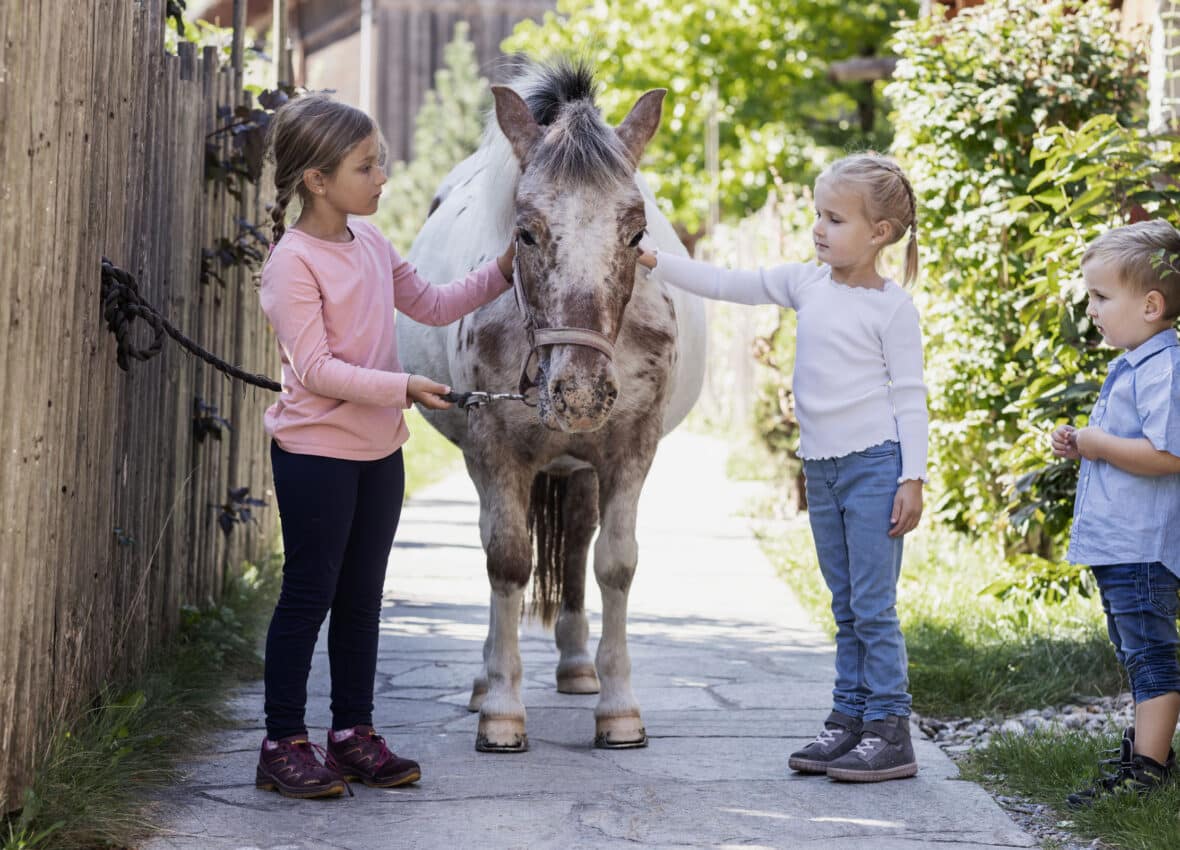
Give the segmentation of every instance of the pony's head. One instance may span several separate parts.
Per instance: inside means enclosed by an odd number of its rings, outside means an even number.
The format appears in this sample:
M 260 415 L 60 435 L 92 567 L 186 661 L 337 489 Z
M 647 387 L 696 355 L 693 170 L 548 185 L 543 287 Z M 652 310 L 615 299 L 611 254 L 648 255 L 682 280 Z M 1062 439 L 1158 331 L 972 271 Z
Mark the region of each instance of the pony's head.
M 548 328 L 583 329 L 596 332 L 587 342 L 543 342 L 537 348 L 537 381 L 540 419 L 549 428 L 572 432 L 594 431 L 606 421 L 619 394 L 618 376 L 609 354 L 610 343 L 617 339 L 635 280 L 636 248 L 646 226 L 643 200 L 633 176 L 643 151 L 659 125 L 664 89 L 650 91 L 639 98 L 618 128 L 607 126 L 593 100 L 593 74 L 584 66 L 560 64 L 538 69 L 518 86 L 524 94 L 504 86 L 493 86 L 497 123 L 510 143 L 521 172 L 515 196 L 516 265 L 520 296 L 539 331 Z M 594 342 L 605 337 L 605 346 Z

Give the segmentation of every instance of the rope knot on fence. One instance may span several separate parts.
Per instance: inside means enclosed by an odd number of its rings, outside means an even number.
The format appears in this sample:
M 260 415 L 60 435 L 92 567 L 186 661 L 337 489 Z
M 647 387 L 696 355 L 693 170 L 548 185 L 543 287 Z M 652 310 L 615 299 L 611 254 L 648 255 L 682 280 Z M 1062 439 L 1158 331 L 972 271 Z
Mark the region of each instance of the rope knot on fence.
M 250 373 L 224 361 L 199 346 L 175 328 L 150 304 L 141 297 L 135 277 L 103 257 L 101 263 L 101 286 L 100 295 L 104 319 L 110 332 L 115 336 L 117 343 L 117 363 L 122 370 L 129 371 L 130 357 L 145 362 L 161 353 L 165 332 L 185 349 L 227 375 L 243 382 L 276 392 L 281 391 L 281 385 L 264 375 Z M 142 348 L 135 345 L 131 335 L 135 319 L 142 319 L 153 329 L 152 344 Z

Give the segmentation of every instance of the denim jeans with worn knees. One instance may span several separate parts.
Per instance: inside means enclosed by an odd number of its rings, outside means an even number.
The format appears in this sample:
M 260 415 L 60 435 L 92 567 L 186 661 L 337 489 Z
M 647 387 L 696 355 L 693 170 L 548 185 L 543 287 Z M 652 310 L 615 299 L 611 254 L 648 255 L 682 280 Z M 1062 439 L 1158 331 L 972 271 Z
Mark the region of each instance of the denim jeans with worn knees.
M 809 518 L 821 571 L 832 596 L 832 610 L 836 624 L 836 675 L 832 706 L 842 713 L 868 721 L 910 714 L 906 649 L 896 610 L 896 592 L 902 557 L 903 539 L 888 536 L 901 467 L 900 445 L 893 440 L 837 458 L 804 461 Z
M 1119 662 L 1128 673 L 1135 703 L 1180 690 L 1180 663 L 1177 659 L 1178 636 L 1176 619 L 1180 605 L 1180 579 L 1159 562 L 1102 565 L 1092 567 L 1100 592 L 1109 632 Z

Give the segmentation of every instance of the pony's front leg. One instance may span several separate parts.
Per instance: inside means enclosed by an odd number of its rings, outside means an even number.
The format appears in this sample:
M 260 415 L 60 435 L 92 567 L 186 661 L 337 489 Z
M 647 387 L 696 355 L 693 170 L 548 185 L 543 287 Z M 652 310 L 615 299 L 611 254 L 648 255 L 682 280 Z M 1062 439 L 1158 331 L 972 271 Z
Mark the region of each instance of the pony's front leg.
M 531 550 L 526 521 L 528 490 L 516 476 L 509 476 L 507 480 L 498 477 L 493 486 L 479 489 L 490 497 L 482 501 L 480 525 L 491 589 L 490 628 L 485 659 L 487 690 L 480 705 L 476 749 L 485 752 L 522 752 L 528 749 L 525 708 L 521 698 L 522 667 L 518 634 L 524 589 L 531 569 Z
M 601 684 L 601 693 L 595 712 L 596 732 L 594 746 L 605 748 L 630 748 L 647 746 L 647 738 L 638 703 L 631 688 L 631 665 L 627 646 L 626 627 L 628 594 L 637 564 L 638 550 L 635 534 L 637 504 L 647 465 L 641 468 L 615 469 L 615 479 L 599 486 L 603 497 L 601 530 L 595 546 L 594 566 L 603 604 L 602 633 L 597 652 L 597 669 Z
M 494 604 L 489 599 L 489 625 L 482 652 L 483 660 L 483 666 L 480 673 L 474 679 L 468 706 L 468 712 L 478 712 L 488 689 L 488 681 L 487 666 L 492 646 L 495 629 Z
M 556 672 L 557 692 L 569 694 L 593 694 L 599 692 L 600 687 L 593 660 L 587 649 L 589 626 L 584 604 L 587 558 L 589 547 L 598 523 L 596 478 L 593 469 L 578 469 L 569 476 L 561 511 L 564 525 L 562 599 L 555 625 L 555 642 L 560 654 Z

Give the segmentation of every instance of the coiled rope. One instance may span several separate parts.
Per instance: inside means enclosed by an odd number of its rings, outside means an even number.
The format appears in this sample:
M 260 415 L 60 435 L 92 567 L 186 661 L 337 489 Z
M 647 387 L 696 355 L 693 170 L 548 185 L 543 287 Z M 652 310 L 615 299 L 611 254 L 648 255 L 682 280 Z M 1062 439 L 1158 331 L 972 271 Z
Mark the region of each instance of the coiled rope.
M 117 363 L 122 370 L 129 371 L 130 358 L 145 362 L 161 353 L 165 332 L 185 349 L 230 377 L 251 385 L 277 392 L 281 391 L 281 385 L 264 375 L 250 373 L 213 355 L 189 339 L 169 323 L 155 308 L 142 298 L 134 276 L 116 266 L 104 257 L 101 262 L 101 296 L 103 315 L 109 331 L 115 336 L 117 343 Z M 141 319 L 153 329 L 153 341 L 145 348 L 136 346 L 131 337 L 135 319 Z

